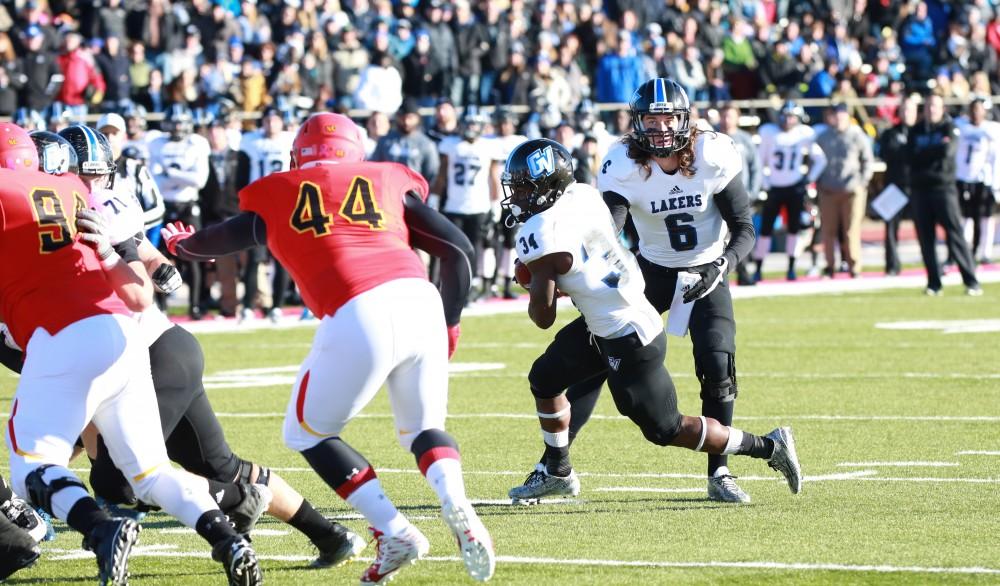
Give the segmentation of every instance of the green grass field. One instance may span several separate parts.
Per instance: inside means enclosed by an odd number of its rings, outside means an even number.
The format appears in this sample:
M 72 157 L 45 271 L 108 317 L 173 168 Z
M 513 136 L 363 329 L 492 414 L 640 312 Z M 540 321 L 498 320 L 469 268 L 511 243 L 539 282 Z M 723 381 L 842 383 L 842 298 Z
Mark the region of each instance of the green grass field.
M 926 298 L 911 290 L 745 300 L 737 301 L 739 394 L 736 426 L 762 434 L 781 424 L 794 427 L 806 482 L 800 495 L 792 496 L 781 478 L 759 461 L 733 457 L 731 467 L 753 499 L 752 506 L 719 505 L 705 500 L 704 455 L 647 444 L 633 424 L 617 416 L 611 399 L 605 396 L 572 451 L 584 487 L 578 501 L 522 507 L 505 504 L 507 489 L 523 480 L 540 454 L 541 439 L 525 377 L 529 367 L 555 332 L 537 330 L 524 314 L 466 318 L 456 363 L 484 363 L 451 377 L 449 429 L 462 446 L 467 486 L 495 540 L 499 561 L 493 583 L 509 584 L 822 583 L 1000 583 L 1000 541 L 996 533 L 1000 507 L 1000 350 L 995 333 L 950 333 L 876 328 L 878 322 L 1000 319 L 1000 285 L 990 285 L 984 297 Z M 209 376 L 211 399 L 238 454 L 275 468 L 324 512 L 360 532 L 366 527 L 281 441 L 281 419 L 296 364 L 307 354 L 312 328 L 202 336 Z M 456 584 L 468 582 L 454 544 L 439 516 L 435 497 L 416 471 L 413 458 L 395 443 L 387 400 L 381 394 L 343 435 L 375 464 L 386 491 L 432 541 L 431 558 L 401 572 L 395 584 Z M 164 515 L 150 515 L 130 566 L 135 584 L 222 584 L 226 580 L 203 542 Z M 365 550 L 366 559 L 332 570 L 307 570 L 312 550 L 306 538 L 265 517 L 254 540 L 269 584 L 347 584 L 356 582 L 375 548 Z M 57 523 L 58 539 L 46 545 L 39 564 L 12 577 L 10 584 L 95 582 L 94 559 L 79 550 L 80 537 Z M 678 389 L 682 411 L 694 413 L 701 407 L 687 339 L 669 338 L 668 363 Z M 0 374 L 0 405 L 9 405 L 17 379 Z M 572 309 L 562 309 L 559 325 L 576 315 Z M 275 367 L 263 373 L 226 372 Z

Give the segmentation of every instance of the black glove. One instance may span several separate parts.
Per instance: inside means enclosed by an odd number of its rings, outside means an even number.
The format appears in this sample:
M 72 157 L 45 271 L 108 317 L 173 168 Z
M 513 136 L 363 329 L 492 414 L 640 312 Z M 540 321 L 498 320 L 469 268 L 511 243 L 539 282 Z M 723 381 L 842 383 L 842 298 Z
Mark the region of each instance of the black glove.
M 175 266 L 168 263 L 162 263 L 151 276 L 152 281 L 159 290 L 164 293 L 171 293 L 181 287 L 183 283 L 181 276 L 178 270 Z
M 692 285 L 684 292 L 683 299 L 686 304 L 702 298 L 710 294 L 722 281 L 726 277 L 728 270 L 728 262 L 725 257 L 720 257 L 713 262 L 684 269 L 688 272 L 694 273 L 700 275 L 700 281 Z

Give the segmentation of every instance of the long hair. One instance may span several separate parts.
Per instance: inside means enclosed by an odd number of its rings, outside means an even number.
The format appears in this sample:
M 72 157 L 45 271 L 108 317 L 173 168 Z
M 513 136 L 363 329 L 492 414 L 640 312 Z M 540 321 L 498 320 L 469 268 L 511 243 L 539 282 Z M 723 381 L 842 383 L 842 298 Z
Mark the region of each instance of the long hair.
M 675 153 L 678 158 L 680 172 L 687 178 L 693 177 L 697 170 L 695 166 L 695 144 L 698 137 L 703 131 L 692 125 L 687 144 L 681 149 Z M 643 168 L 647 180 L 651 174 L 651 166 L 652 154 L 643 148 L 633 133 L 629 133 L 622 138 L 622 142 L 627 146 L 626 156 Z

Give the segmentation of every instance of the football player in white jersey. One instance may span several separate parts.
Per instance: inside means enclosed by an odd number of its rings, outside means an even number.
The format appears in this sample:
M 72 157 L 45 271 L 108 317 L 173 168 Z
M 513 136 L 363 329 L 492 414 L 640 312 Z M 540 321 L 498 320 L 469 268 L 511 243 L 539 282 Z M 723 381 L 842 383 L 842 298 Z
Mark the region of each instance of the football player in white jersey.
M 282 172 L 290 170 L 290 156 L 294 135 L 286 130 L 283 114 L 277 107 L 272 106 L 265 109 L 261 116 L 259 129 L 248 133 L 241 139 L 240 146 L 236 186 L 238 190 L 261 178 L 276 172 Z M 249 277 L 245 280 L 250 284 L 244 296 L 244 306 L 240 314 L 241 321 L 254 317 L 253 304 L 257 296 L 256 275 L 260 263 L 266 261 L 265 248 L 260 248 L 249 251 L 245 274 Z M 268 318 L 273 322 L 277 322 L 282 315 L 281 308 L 283 306 L 290 282 L 287 271 L 274 259 L 274 272 L 271 285 L 271 307 L 264 310 Z
M 508 210 L 501 210 L 500 218 L 495 231 L 495 238 L 494 249 L 497 253 L 497 266 L 496 271 L 498 283 L 501 279 L 503 283 L 502 295 L 506 299 L 513 299 L 519 297 L 513 287 L 514 237 L 517 229 L 512 222 L 509 226 L 506 219 L 509 215 Z M 493 152 L 500 164 L 493 166 L 496 176 L 494 180 L 499 185 L 499 174 L 505 161 L 514 148 L 525 141 L 527 137 L 517 133 L 518 115 L 505 106 L 498 106 L 494 112 L 494 126 L 497 132 L 492 138 L 496 146 Z
M 987 112 L 991 108 L 986 97 L 978 96 L 971 101 L 967 119 L 957 119 L 956 123 L 959 133 L 956 156 L 956 173 L 962 214 L 965 219 L 965 237 L 976 260 L 981 263 L 990 262 L 995 234 L 995 220 L 996 202 L 994 194 L 1000 191 L 1000 124 L 986 119 Z
M 671 307 L 677 291 L 692 272 L 701 278 L 685 296 L 692 306 L 672 308 L 679 312 L 690 311 L 689 323 L 695 369 L 701 388 L 702 414 L 730 426 L 737 392 L 735 358 L 735 318 L 726 273 L 752 250 L 754 234 L 746 191 L 741 179 L 742 159 L 729 136 L 691 127 L 688 96 L 676 82 L 658 77 L 639 86 L 630 104 L 633 130 L 609 151 L 598 174 L 598 188 L 613 213 L 616 227 L 622 228 L 630 215 L 638 234 L 639 264 L 645 278 L 645 296 L 661 314 Z M 728 502 L 749 502 L 749 496 L 735 483 L 725 455 L 711 455 L 708 459 L 708 494 L 710 499 Z M 599 377 L 584 384 L 574 385 L 567 394 L 573 408 L 570 432 L 573 437 L 586 422 L 597 400 L 603 379 Z
M 96 129 L 107 137 L 116 160 L 117 174 L 114 183 L 117 189 L 136 194 L 143 211 L 144 228 L 147 238 L 154 247 L 159 243 L 159 228 L 162 224 L 165 211 L 162 195 L 146 164 L 148 153 L 134 145 L 127 144 L 127 123 L 123 117 L 117 114 L 110 113 L 103 116 L 97 121 Z
M 182 104 L 173 104 L 167 111 L 161 125 L 165 133 L 149 142 L 149 168 L 164 200 L 166 222 L 180 221 L 201 227 L 201 212 L 199 204 L 199 191 L 207 182 L 209 173 L 210 145 L 205 138 L 193 132 L 194 119 L 190 110 Z M 204 313 L 201 307 L 202 279 L 202 267 L 197 263 L 184 263 L 179 266 L 186 274 L 185 280 L 189 283 L 189 316 L 193 319 L 200 319 Z
M 200 344 L 187 330 L 171 323 L 158 307 L 150 304 L 137 317 L 140 332 L 149 348 L 150 367 L 164 439 L 171 459 L 185 469 L 208 480 L 210 492 L 241 533 L 247 533 L 256 519 L 264 511 L 302 531 L 318 549 L 319 555 L 312 565 L 319 567 L 337 566 L 360 552 L 366 545 L 361 537 L 322 516 L 293 488 L 268 468 L 243 459 L 233 452 L 206 396 L 202 381 L 204 358 Z M 139 260 L 154 283 L 161 288 L 169 282 L 171 289 L 180 285 L 180 278 L 173 266 L 143 238 L 141 210 L 131 183 L 111 182 L 110 175 L 98 174 L 91 184 L 93 201 L 102 213 L 106 233 L 122 258 L 130 262 Z M 92 464 L 90 482 L 97 497 L 104 500 L 114 515 L 133 516 L 134 512 L 117 506 L 139 504 L 121 473 L 115 466 L 103 441 L 95 440 L 88 448 Z M 103 159 L 108 169 L 114 169 L 111 148 L 95 149 L 82 135 L 93 132 L 96 147 L 106 143 L 104 137 L 79 125 L 61 132 L 73 141 L 67 144 L 64 137 L 42 132 L 31 136 L 38 146 L 62 140 L 74 155 L 73 160 Z M 40 166 L 55 174 L 62 168 L 61 159 L 45 156 L 48 151 L 59 154 L 59 150 L 40 147 Z M 110 190 L 97 185 L 114 185 Z
M 761 228 L 754 255 L 757 265 L 755 280 L 760 280 L 764 258 L 770 252 L 771 240 L 775 220 L 783 207 L 787 212 L 786 240 L 785 247 L 789 258 L 787 280 L 795 280 L 797 276 L 795 265 L 798 243 L 798 234 L 801 228 L 808 185 L 813 184 L 826 165 L 826 157 L 815 141 L 816 134 L 812 128 L 802 123 L 805 114 L 800 105 L 788 100 L 779 111 L 780 126 L 770 123 L 760 126 L 759 133 L 761 141 L 759 147 L 761 163 L 764 172 L 763 186 L 768 195 L 763 207 Z
M 543 354 L 533 364 L 529 376 L 546 448 L 543 460 L 523 485 L 510 490 L 514 501 L 531 502 L 543 494 L 576 495 L 580 486 L 569 458 L 571 406 L 565 394 L 568 386 L 606 374 L 618 412 L 634 421 L 648 441 L 661 446 L 676 446 L 716 454 L 738 454 L 763 459 L 785 477 L 793 494 L 800 491 L 801 475 L 790 428 L 778 428 L 766 436 L 754 436 L 710 418 L 683 416 L 678 410 L 675 388 L 665 367 L 666 338 L 658 310 L 646 299 L 648 292 L 638 260 L 617 239 L 621 226 L 595 188 L 573 181 L 572 155 L 558 143 L 544 138 L 525 142 L 510 154 L 502 176 L 504 203 L 514 220 L 522 224 L 517 236 L 517 255 L 529 272 L 522 272 L 530 291 L 529 316 L 538 327 L 548 329 L 554 322 L 559 291 L 569 296 L 582 316 L 561 329 Z M 692 299 L 716 286 L 704 281 L 690 291 Z M 658 198 L 646 197 L 658 205 Z M 723 259 L 721 243 L 717 252 Z
M 483 254 L 488 223 L 492 221 L 492 203 L 498 199 L 498 187 L 493 179 L 498 176 L 496 169 L 500 164 L 496 152 L 498 145 L 493 141 L 482 137 L 485 121 L 475 106 L 467 106 L 459 123 L 459 134 L 445 136 L 438 145 L 441 169 L 447 171 L 438 174 L 432 192 L 445 195 L 441 212 L 464 233 L 472 243 L 475 251 L 474 260 L 476 273 L 473 279 L 473 287 L 481 294 L 487 291 L 483 284 Z

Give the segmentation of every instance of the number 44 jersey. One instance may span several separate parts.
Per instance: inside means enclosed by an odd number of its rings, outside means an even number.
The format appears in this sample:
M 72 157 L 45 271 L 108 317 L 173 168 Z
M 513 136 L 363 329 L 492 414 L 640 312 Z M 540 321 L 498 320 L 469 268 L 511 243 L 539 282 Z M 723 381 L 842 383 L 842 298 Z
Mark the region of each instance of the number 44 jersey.
M 649 343 L 662 331 L 662 319 L 644 295 L 645 283 L 636 259 L 620 242 L 615 233 L 612 217 L 598 192 L 588 185 L 573 183 L 551 207 L 529 218 L 521 227 L 516 237 L 516 249 L 520 261 L 525 264 L 551 254 L 568 253 L 574 258 L 570 270 L 555 279 L 559 290 L 567 294 L 583 315 L 589 330 L 595 335 L 604 338 L 616 338 L 636 332 L 644 344 Z
M 691 267 L 714 261 L 723 255 L 728 228 L 713 197 L 725 188 L 742 170 L 742 159 L 731 138 L 723 134 L 708 131 L 698 133 L 694 147 L 694 175 L 688 178 L 679 170 L 672 174 L 665 173 L 654 161 L 650 161 L 648 170 L 627 157 L 625 144 L 619 142 L 612 146 L 605 158 L 598 174 L 598 188 L 602 193 L 613 192 L 626 199 L 639 237 L 640 255 L 658 265 L 673 268 Z
M 360 162 L 331 164 L 313 163 L 291 171 L 274 173 L 247 186 L 239 194 L 241 210 L 257 213 L 266 225 L 268 247 L 290 274 L 300 288 L 306 306 L 319 317 L 333 315 L 339 307 L 357 295 L 386 282 L 403 278 L 426 278 L 425 266 L 409 245 L 409 231 L 403 216 L 405 195 L 411 191 L 425 201 L 429 188 L 423 177 L 400 164 Z

